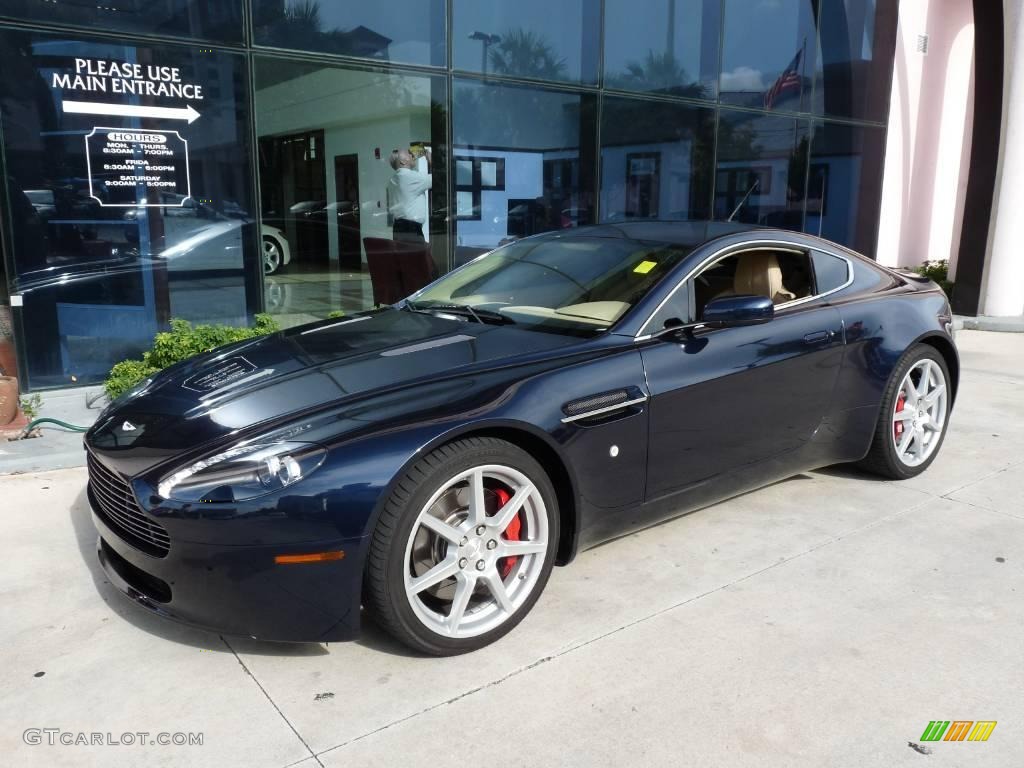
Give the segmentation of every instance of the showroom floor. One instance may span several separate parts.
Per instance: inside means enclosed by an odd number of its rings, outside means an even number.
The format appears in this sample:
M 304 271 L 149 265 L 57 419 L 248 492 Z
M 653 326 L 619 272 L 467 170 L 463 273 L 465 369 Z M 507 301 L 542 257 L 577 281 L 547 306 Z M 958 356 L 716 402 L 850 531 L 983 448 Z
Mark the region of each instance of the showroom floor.
M 440 660 L 412 656 L 373 629 L 351 644 L 275 646 L 199 632 L 154 619 L 115 594 L 96 565 L 81 468 L 0 478 L 0 505 L 5 517 L 6 577 L 1 581 L 0 752 L 8 765 L 304 766 L 488 765 L 569 766 L 1012 766 L 1024 764 L 1024 429 L 1024 335 L 962 332 L 963 383 L 944 452 L 926 475 L 906 483 L 885 482 L 841 468 L 809 473 L 582 554 L 571 567 L 557 570 L 533 614 L 506 639 L 474 655 Z M 29 728 L 105 734 L 202 732 L 203 746 L 89 746 L 26 744 L 23 733 Z M 998 721 L 988 742 L 923 742 L 920 737 L 931 720 Z
M 372 284 L 368 272 L 354 272 L 301 269 L 296 265 L 280 273 L 265 278 L 265 311 L 274 316 L 282 327 L 290 327 L 324 318 L 335 311 L 350 313 L 364 310 L 373 306 Z M 172 315 L 176 317 L 201 318 L 206 322 L 221 322 L 237 324 L 246 315 L 245 291 L 236 278 L 203 277 L 194 279 L 176 279 L 173 283 L 170 297 Z
M 289 327 L 324 318 L 332 311 L 355 312 L 364 310 L 373 306 L 371 280 L 368 272 L 333 272 L 290 269 L 282 274 L 265 277 L 265 301 L 266 311 L 274 316 L 283 327 Z

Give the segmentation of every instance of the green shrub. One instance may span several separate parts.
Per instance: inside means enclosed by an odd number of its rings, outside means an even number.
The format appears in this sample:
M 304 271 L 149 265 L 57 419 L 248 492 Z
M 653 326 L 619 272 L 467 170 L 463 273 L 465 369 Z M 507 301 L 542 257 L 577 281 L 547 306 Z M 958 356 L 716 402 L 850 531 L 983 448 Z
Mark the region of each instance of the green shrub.
M 40 394 L 34 394 L 30 396 L 22 396 L 19 401 L 19 408 L 30 422 L 36 419 L 39 415 L 42 404 L 42 399 Z
M 187 321 L 175 318 L 171 320 L 171 331 L 156 333 L 152 348 L 144 353 L 141 360 L 129 360 L 118 363 L 112 368 L 104 385 L 107 394 L 112 401 L 151 375 L 173 364 L 212 350 L 217 347 L 275 332 L 280 329 L 277 323 L 269 314 L 257 314 L 253 327 L 239 327 L 223 325 L 193 325 Z
M 126 360 L 113 366 L 104 384 L 105 391 L 112 401 L 144 379 L 160 370 L 142 360 Z
M 940 286 L 947 296 L 951 299 L 954 285 L 948 278 L 948 270 L 949 264 L 948 260 L 932 260 L 925 262 L 918 267 L 914 268 L 914 271 L 930 279 Z

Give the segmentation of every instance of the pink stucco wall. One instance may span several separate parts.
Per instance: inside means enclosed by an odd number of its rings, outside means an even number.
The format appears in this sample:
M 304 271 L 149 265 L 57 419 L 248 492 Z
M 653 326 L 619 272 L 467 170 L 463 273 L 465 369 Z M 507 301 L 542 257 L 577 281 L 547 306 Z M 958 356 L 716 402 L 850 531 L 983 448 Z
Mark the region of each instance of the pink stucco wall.
M 950 259 L 952 272 L 959 247 L 964 195 L 967 184 L 973 116 L 973 65 L 974 40 L 972 0 L 902 0 L 900 10 L 891 99 L 879 229 L 878 260 L 887 265 L 915 265 L 931 259 Z M 916 50 L 919 34 L 928 34 L 928 54 L 921 54 Z

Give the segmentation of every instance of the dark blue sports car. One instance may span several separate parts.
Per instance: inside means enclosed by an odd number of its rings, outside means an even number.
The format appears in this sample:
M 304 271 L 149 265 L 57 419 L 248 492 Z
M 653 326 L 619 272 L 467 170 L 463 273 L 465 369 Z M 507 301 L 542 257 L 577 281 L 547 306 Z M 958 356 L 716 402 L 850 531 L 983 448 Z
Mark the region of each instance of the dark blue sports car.
M 851 461 L 891 478 L 909 478 L 928 468 L 942 444 L 960 375 L 947 299 L 934 283 L 913 274 L 888 270 L 837 245 L 806 235 L 727 224 L 646 222 L 599 226 L 526 238 L 480 257 L 394 306 L 308 325 L 217 350 L 165 370 L 111 405 L 88 434 L 89 490 L 103 567 L 120 590 L 155 613 L 228 633 L 282 641 L 329 641 L 349 638 L 358 630 L 362 608 L 389 633 L 421 652 L 440 655 L 472 651 L 508 633 L 538 601 L 554 564 L 568 564 L 579 550 L 806 470 Z

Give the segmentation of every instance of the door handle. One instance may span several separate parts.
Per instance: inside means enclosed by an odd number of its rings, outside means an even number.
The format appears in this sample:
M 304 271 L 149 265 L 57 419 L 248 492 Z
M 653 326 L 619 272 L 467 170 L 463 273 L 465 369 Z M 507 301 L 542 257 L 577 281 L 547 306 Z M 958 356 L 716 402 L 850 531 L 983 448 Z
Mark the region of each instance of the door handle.
M 815 332 L 806 334 L 803 338 L 804 342 L 809 345 L 818 344 L 829 340 L 833 337 L 834 332 L 822 330 Z

